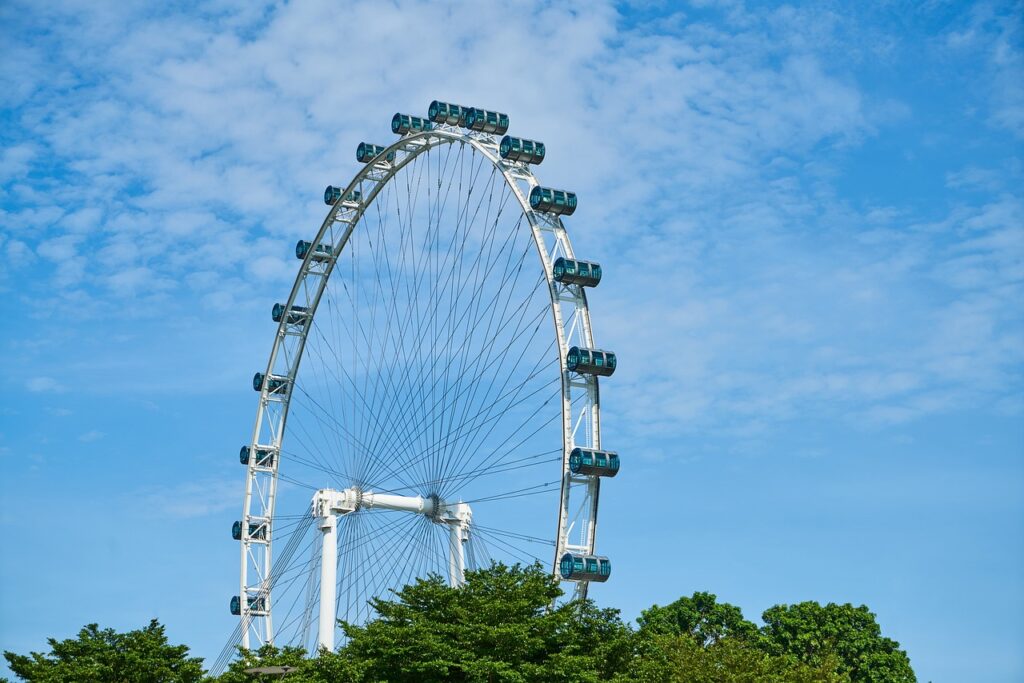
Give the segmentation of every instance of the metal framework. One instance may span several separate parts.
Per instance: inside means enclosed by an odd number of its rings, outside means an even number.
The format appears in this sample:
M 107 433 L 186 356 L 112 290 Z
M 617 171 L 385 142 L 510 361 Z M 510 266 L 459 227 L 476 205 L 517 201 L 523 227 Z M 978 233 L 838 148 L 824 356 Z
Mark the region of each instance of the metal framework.
M 595 348 L 586 294 L 582 285 L 560 283 L 552 277 L 552 266 L 557 257 L 575 258 L 569 237 L 559 215 L 532 210 L 528 196 L 538 183 L 528 164 L 500 158 L 498 136 L 440 124 L 429 130 L 403 135 L 357 173 L 330 209 L 305 254 L 281 316 L 259 391 L 259 402 L 250 442 L 240 539 L 240 637 L 235 641 L 248 648 L 275 642 L 275 537 L 279 522 L 276 508 L 283 461 L 287 463 L 287 451 L 283 451 L 289 410 L 309 334 L 328 281 L 347 248 L 353 233 L 363 225 L 364 213 L 397 174 L 429 150 L 449 145 L 483 156 L 503 178 L 530 228 L 549 296 L 560 373 L 562 433 L 560 487 L 552 570 L 558 576 L 558 560 L 566 552 L 594 555 L 600 477 L 571 473 L 568 454 L 576 447 L 601 449 L 598 377 L 569 371 L 565 359 L 570 347 Z M 449 581 L 460 584 L 465 560 L 462 547 L 473 532 L 469 505 L 415 496 L 388 495 L 355 486 L 317 489 L 307 515 L 321 530 L 319 645 L 334 648 L 335 560 L 338 540 L 336 519 L 362 508 L 374 507 L 419 513 L 451 528 Z M 576 596 L 586 596 L 587 581 L 575 583 Z

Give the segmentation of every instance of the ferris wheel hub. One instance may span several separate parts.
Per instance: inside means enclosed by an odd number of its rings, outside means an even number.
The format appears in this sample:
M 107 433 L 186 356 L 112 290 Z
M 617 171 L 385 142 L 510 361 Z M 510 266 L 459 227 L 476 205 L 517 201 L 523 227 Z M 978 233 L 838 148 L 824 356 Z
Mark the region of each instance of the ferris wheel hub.
M 472 519 L 472 510 L 468 503 L 460 502 L 446 502 L 435 495 L 423 496 L 406 496 L 365 491 L 357 487 L 350 487 L 344 490 L 320 489 L 314 495 L 312 501 L 313 517 L 324 517 L 347 514 L 363 509 L 380 509 L 409 512 L 423 515 L 438 523 L 449 524 L 464 524 L 468 526 Z

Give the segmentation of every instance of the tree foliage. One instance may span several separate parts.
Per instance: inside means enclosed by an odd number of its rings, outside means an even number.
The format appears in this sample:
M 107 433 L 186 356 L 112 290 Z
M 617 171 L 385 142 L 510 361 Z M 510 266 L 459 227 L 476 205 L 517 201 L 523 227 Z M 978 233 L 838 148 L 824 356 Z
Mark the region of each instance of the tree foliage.
M 899 643 L 882 635 L 874 614 L 865 606 L 855 607 L 850 604 L 839 605 L 832 602 L 824 606 L 814 602 L 803 602 L 798 604 L 774 606 L 763 613 L 764 626 L 762 632 L 764 648 L 771 653 L 786 656 L 793 660 L 816 665 L 831 657 L 838 659 L 838 670 L 848 674 L 853 683 L 914 683 L 916 679 L 907 654 L 899 648 Z
M 188 647 L 184 645 L 171 646 L 168 642 L 164 626 L 153 619 L 147 627 L 119 634 L 112 629 L 99 629 L 97 624 L 89 624 L 80 631 L 77 638 L 60 641 L 49 639 L 50 653 L 33 652 L 26 656 L 8 652 L 3 653 L 12 672 L 21 679 L 33 683 L 195 683 L 203 678 L 202 659 L 188 657 Z
M 365 626 L 345 625 L 349 642 L 341 654 L 363 672 L 364 681 L 454 681 L 479 681 L 516 683 L 530 681 L 585 682 L 607 680 L 629 658 L 631 633 L 614 610 L 599 610 L 590 602 L 567 604 L 548 609 L 561 594 L 557 581 L 537 565 L 527 568 L 499 565 L 467 573 L 465 586 L 451 589 L 438 575 L 420 581 L 397 592 L 394 600 L 373 600 L 373 606 L 379 617 Z
M 644 633 L 642 629 L 638 637 L 637 655 L 625 670 L 615 678 L 615 683 L 849 683 L 848 676 L 836 672 L 835 661 L 826 661 L 816 667 L 782 657 L 769 655 L 748 640 L 732 637 L 723 637 L 705 647 L 689 634 L 669 633 Z
M 916 680 L 907 657 L 896 642 L 883 636 L 873 614 L 865 607 L 808 602 L 772 607 L 763 614 L 764 625 L 760 628 L 744 618 L 740 609 L 703 592 L 642 611 L 637 631 L 623 623 L 617 610 L 597 608 L 591 601 L 556 604 L 562 593 L 557 581 L 538 565 L 527 567 L 498 565 L 467 573 L 465 586 L 455 589 L 438 576 L 418 580 L 388 598 L 371 601 L 377 616 L 364 625 L 342 624 L 348 640 L 337 652 L 322 651 L 312 659 L 300 648 L 266 646 L 254 651 L 242 650 L 224 674 L 205 683 L 268 683 L 279 678 L 244 671 L 256 667 L 291 666 L 286 680 L 295 683 L 453 682 L 458 683 L 595 683 L 602 681 L 629 683 L 912 683 Z M 191 683 L 203 679 L 201 660 L 189 657 L 186 645 L 169 646 L 163 627 L 155 620 L 143 629 L 122 634 L 90 624 L 74 639 L 50 642 L 50 653 L 4 654 L 17 677 L 32 683 Z
M 690 597 L 683 597 L 664 607 L 656 605 L 642 611 L 638 621 L 641 631 L 653 633 L 687 635 L 693 638 L 696 643 L 703 647 L 712 645 L 727 637 L 746 641 L 753 640 L 757 633 L 757 627 L 744 618 L 740 609 L 727 603 L 718 603 L 715 595 L 707 592 L 696 592 Z

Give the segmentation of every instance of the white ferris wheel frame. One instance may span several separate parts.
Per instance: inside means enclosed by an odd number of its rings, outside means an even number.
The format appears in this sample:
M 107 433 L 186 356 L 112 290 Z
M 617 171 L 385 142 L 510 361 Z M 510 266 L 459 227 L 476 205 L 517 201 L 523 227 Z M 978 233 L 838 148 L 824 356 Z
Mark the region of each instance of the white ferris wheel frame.
M 563 451 L 560 498 L 552 572 L 558 579 L 558 561 L 564 552 L 594 555 L 600 477 L 572 474 L 568 455 L 576 447 L 600 449 L 600 409 L 598 376 L 569 372 L 566 359 L 569 347 L 595 348 L 584 286 L 556 282 L 551 269 L 556 258 L 575 259 L 570 239 L 558 215 L 532 210 L 529 200 L 530 191 L 539 184 L 527 163 L 502 159 L 499 153 L 499 139 L 492 135 L 440 124 L 427 131 L 408 133 L 383 151 L 355 175 L 328 213 L 306 253 L 280 319 L 267 365 L 250 444 L 241 530 L 240 590 L 241 646 L 248 649 L 255 641 L 256 647 L 274 642 L 272 561 L 273 527 L 279 463 L 292 391 L 273 392 L 268 378 L 283 379 L 288 387 L 294 386 L 309 329 L 327 282 L 354 229 L 381 189 L 405 166 L 423 152 L 443 144 L 471 145 L 502 174 L 529 223 L 550 295 L 551 311 L 558 343 L 561 378 Z M 575 596 L 586 597 L 587 581 L 575 581 Z M 577 511 L 570 513 L 570 494 L 582 495 Z M 296 306 L 306 308 L 298 320 L 287 314 Z M 266 527 L 262 533 L 250 535 L 250 524 Z M 331 245 L 329 259 L 317 250 L 323 245 Z M 355 191 L 362 193 L 357 201 L 345 201 Z M 257 454 L 267 451 L 271 456 L 263 461 Z M 568 330 L 563 321 L 573 320 Z

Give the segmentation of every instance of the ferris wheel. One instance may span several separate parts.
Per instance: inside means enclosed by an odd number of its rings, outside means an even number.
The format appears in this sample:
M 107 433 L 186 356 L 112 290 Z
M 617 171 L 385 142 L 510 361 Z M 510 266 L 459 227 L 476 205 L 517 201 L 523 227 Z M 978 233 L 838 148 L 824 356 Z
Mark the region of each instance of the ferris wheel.
M 360 142 L 355 156 L 362 167 L 348 184 L 326 187 L 327 215 L 314 237 L 297 243 L 298 272 L 288 297 L 271 307 L 277 325 L 267 366 L 252 379 L 260 398 L 251 438 L 239 455 L 247 475 L 242 515 L 231 534 L 240 544 L 240 587 L 229 608 L 240 619 L 232 643 L 253 649 L 267 643 L 334 649 L 338 619 L 358 625 L 371 615 L 369 602 L 432 572 L 459 586 L 468 567 L 540 562 L 584 597 L 589 583 L 607 581 L 612 565 L 595 548 L 600 481 L 619 472 L 619 456 L 601 446 L 598 378 L 615 372 L 616 354 L 596 348 L 585 290 L 600 283 L 601 266 L 576 257 L 563 222 L 578 206 L 575 193 L 540 185 L 531 170 L 545 159 L 545 144 L 507 135 L 508 115 L 434 100 L 426 118 L 396 113 L 390 128 L 399 138 L 389 146 Z

